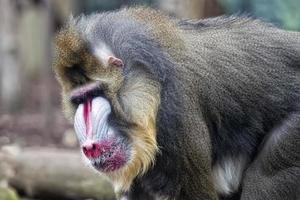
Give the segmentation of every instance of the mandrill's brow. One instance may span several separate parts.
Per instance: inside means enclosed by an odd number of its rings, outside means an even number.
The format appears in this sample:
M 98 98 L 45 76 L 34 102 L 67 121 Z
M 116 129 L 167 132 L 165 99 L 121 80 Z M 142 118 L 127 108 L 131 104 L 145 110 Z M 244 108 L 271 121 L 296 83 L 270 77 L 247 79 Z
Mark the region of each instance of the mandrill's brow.
M 87 98 L 91 99 L 98 96 L 102 96 L 104 93 L 100 86 L 100 83 L 97 81 L 95 82 L 83 85 L 74 89 L 70 92 L 70 98 L 71 102 L 77 105 L 83 103 Z

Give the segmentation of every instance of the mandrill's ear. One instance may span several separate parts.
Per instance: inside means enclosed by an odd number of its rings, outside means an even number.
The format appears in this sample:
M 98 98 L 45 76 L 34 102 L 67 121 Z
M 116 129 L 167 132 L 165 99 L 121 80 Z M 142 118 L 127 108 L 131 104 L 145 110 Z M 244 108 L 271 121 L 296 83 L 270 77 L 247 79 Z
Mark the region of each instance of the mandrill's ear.
M 94 53 L 98 58 L 106 67 L 110 66 L 114 66 L 122 68 L 124 65 L 123 61 L 115 56 L 111 51 L 106 45 L 104 45 L 101 47 L 96 49 Z
M 107 62 L 109 66 L 114 66 L 122 68 L 123 66 L 124 65 L 122 60 L 113 56 L 109 56 Z

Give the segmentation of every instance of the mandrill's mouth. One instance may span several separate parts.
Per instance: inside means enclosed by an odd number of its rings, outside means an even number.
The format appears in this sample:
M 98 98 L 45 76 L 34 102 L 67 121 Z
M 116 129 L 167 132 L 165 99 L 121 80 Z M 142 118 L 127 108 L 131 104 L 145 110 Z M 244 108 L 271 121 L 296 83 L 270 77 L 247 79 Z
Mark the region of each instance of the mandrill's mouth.
M 127 163 L 128 159 L 129 152 L 128 148 L 129 146 L 126 137 L 109 124 L 108 117 L 111 112 L 111 107 L 109 102 L 103 97 L 89 98 L 88 96 L 78 107 L 75 116 L 74 125 L 76 134 L 77 134 L 84 156 L 88 159 L 91 165 L 99 171 L 104 172 L 111 172 L 119 169 Z
M 105 152 L 100 156 L 99 157 L 90 159 L 91 165 L 98 170 L 102 172 L 111 172 L 115 171 L 119 169 L 126 164 L 127 160 L 126 152 L 125 148 L 121 148 L 123 147 L 119 145 L 114 146 L 114 144 L 111 149 Z

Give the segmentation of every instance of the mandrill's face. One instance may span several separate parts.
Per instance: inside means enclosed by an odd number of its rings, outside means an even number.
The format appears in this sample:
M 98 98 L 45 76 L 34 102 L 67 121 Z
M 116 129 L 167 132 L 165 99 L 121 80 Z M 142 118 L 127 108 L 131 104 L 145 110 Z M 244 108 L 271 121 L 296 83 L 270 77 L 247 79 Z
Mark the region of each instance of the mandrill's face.
M 63 106 L 67 117 L 74 122 L 75 131 L 79 141 L 81 150 L 86 161 L 98 171 L 106 174 L 120 188 L 124 190 L 128 189 L 133 179 L 140 173 L 145 172 L 154 160 L 157 151 L 156 132 L 156 117 L 160 101 L 160 84 L 146 71 L 142 65 L 133 65 L 129 67 L 122 59 L 116 56 L 109 45 L 105 44 L 105 41 L 94 43 L 90 41 L 82 39 L 80 35 L 72 28 L 68 28 L 58 33 L 56 40 L 56 59 L 54 67 L 58 80 L 62 88 L 62 96 Z
M 119 130 L 109 123 L 109 118 L 111 114 L 111 106 L 109 102 L 105 97 L 101 96 L 89 97 L 89 93 L 84 95 L 88 97 L 81 103 L 80 103 L 76 111 L 74 122 L 75 131 L 80 142 L 82 151 L 85 156 L 93 167 L 102 172 L 112 172 L 117 170 L 124 166 L 129 161 L 131 148 L 128 139 L 125 135 L 121 134 Z M 92 84 L 92 86 L 87 86 L 87 88 L 80 88 L 81 91 L 75 91 L 71 96 L 72 98 L 76 98 L 81 95 L 82 90 L 87 90 L 83 92 L 95 92 L 98 88 L 97 84 Z

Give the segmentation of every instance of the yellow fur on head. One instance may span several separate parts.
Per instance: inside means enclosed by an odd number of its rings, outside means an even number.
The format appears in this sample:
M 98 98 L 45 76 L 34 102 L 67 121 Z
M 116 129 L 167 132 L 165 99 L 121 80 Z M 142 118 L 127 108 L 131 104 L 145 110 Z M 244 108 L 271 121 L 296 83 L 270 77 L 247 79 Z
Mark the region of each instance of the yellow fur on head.
M 181 30 L 176 27 L 176 23 L 160 11 L 144 7 L 138 7 L 136 8 L 129 8 L 129 12 L 135 19 L 149 27 L 150 27 L 152 36 L 155 40 L 159 42 L 163 48 L 167 50 L 173 57 L 180 59 L 183 57 L 177 53 L 185 51 L 185 45 L 182 39 L 182 34 Z

